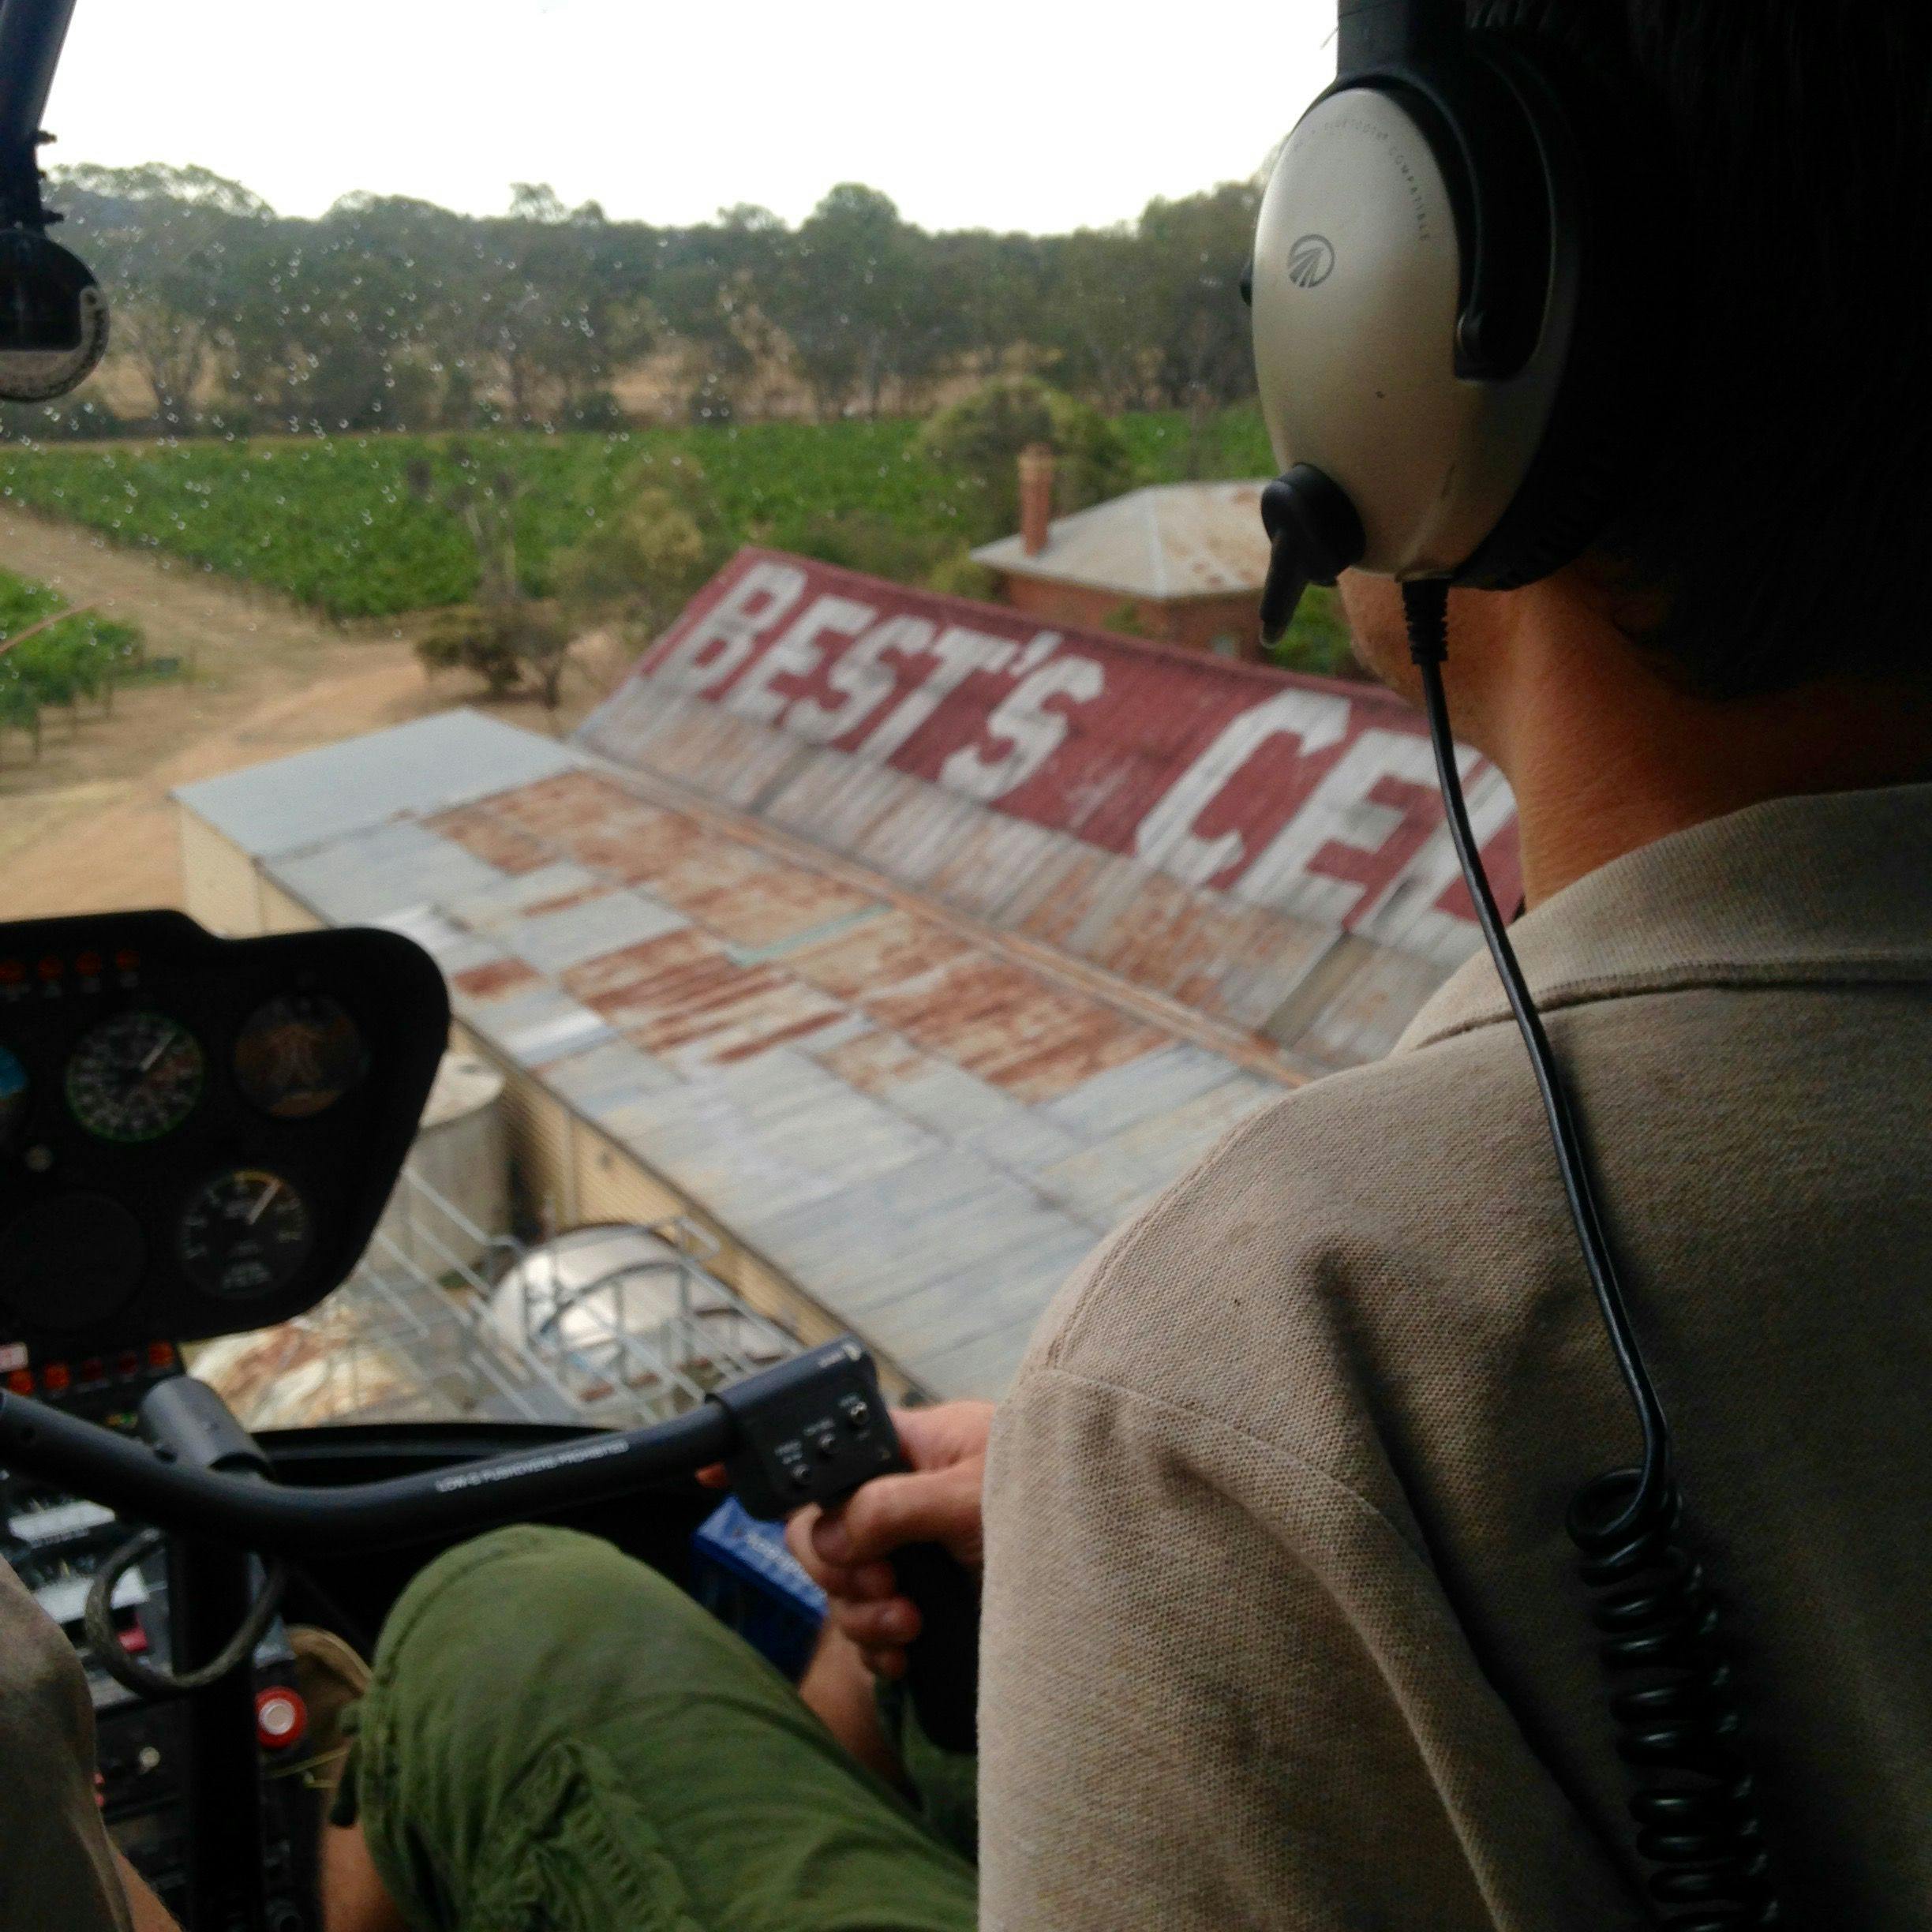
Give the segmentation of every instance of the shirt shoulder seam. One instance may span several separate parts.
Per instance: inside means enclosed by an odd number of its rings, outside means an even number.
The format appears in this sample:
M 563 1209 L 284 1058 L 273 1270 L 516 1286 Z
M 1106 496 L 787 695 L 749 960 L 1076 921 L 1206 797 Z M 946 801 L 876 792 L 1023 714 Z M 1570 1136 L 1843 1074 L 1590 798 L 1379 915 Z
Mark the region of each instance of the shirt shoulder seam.
M 1804 968 L 1791 963 L 1724 965 L 1707 960 L 1626 978 L 1575 980 L 1533 989 L 1538 1010 L 1544 1013 L 1630 999 L 1705 990 L 1845 990 L 1922 985 L 1932 979 L 1932 962 L 1887 958 L 1863 961 L 1848 960 Z M 1401 1043 L 1401 1050 L 1411 1051 L 1483 1029 L 1512 1024 L 1512 1017 L 1499 990 L 1492 1004 L 1424 1030 Z
M 1434 1566 L 1427 1548 L 1413 1533 L 1395 1522 L 1377 1505 L 1316 1460 L 1272 1436 L 1265 1436 L 1231 1419 L 1184 1405 L 1129 1383 L 1088 1374 L 1048 1361 L 1034 1365 L 1021 1381 L 1050 1376 L 1090 1391 L 1159 1410 L 1170 1417 L 1181 1419 L 1240 1440 L 1294 1466 L 1377 1524 L 1433 1574 Z

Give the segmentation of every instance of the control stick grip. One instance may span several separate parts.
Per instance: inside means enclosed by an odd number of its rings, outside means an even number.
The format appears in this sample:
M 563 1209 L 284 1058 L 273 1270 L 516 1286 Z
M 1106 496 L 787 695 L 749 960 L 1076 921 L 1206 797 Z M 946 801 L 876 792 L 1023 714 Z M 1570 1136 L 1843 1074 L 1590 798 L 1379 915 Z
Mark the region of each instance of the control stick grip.
M 980 1592 L 979 1579 L 939 1543 L 924 1543 L 903 1547 L 889 1558 L 900 1589 L 919 1609 L 922 1631 L 908 1651 L 907 1689 L 919 1725 L 930 1742 L 950 1753 L 972 1754 L 977 1750 L 977 1703 Z
M 725 1463 L 728 1479 L 741 1505 L 754 1517 L 777 1521 L 808 1503 L 835 1509 L 867 1481 L 908 1468 L 879 1387 L 875 1365 L 857 1339 L 848 1335 L 710 1392 L 709 1400 L 728 1416 L 735 1437 Z M 968 1754 L 975 1750 L 979 1589 L 978 1580 L 941 1545 L 930 1543 L 904 1547 L 890 1558 L 900 1588 L 920 1609 L 923 1634 L 908 1649 L 908 1690 L 920 1726 L 932 1743 L 948 1750 Z

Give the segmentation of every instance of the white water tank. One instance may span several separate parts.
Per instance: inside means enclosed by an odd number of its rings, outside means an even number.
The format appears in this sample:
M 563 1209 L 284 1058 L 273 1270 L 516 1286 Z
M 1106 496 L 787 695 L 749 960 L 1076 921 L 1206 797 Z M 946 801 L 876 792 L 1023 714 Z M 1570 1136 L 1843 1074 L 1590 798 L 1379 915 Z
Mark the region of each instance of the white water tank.
M 442 1058 L 402 1180 L 392 1196 L 365 1256 L 367 1264 L 380 1270 L 397 1265 L 399 1256 L 433 1280 L 480 1267 L 492 1243 L 508 1234 L 511 1224 L 507 1150 L 503 1109 L 504 1076 L 494 1066 L 474 1056 L 451 1050 Z
M 545 1366 L 574 1400 L 590 1410 L 611 1402 L 635 1405 L 639 1413 L 678 1413 L 721 1382 L 784 1358 L 796 1350 L 796 1340 L 743 1301 L 676 1238 L 677 1223 L 656 1229 L 613 1222 L 579 1227 L 531 1250 L 503 1275 L 490 1296 L 489 1317 L 505 1346 Z

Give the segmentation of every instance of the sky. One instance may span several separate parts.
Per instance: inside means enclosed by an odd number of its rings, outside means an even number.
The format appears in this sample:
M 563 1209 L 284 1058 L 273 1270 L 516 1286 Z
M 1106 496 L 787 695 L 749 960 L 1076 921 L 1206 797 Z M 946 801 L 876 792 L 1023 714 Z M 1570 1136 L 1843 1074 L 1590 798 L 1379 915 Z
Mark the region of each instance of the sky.
M 1188 6 L 1104 6 L 1094 0 L 980 0 L 968 7 L 846 0 L 778 6 L 758 0 L 79 0 L 47 113 L 54 162 L 198 163 L 245 183 L 286 215 L 315 215 L 352 189 L 413 196 L 476 214 L 504 211 L 513 181 L 549 182 L 568 204 L 596 199 L 612 217 L 687 224 L 739 201 L 758 204 L 796 223 L 834 183 L 856 179 L 884 190 L 919 226 L 1056 232 L 1130 219 L 1155 196 L 1178 196 L 1253 172 L 1333 70 L 1333 0 L 1203 0 Z

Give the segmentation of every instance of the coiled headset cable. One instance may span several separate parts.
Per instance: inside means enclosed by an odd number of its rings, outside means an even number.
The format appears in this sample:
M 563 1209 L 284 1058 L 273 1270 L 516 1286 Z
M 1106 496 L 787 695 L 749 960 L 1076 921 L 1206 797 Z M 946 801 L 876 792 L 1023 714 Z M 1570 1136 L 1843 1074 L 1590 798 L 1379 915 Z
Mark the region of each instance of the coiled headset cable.
M 1619 1753 L 1634 1776 L 1630 1807 L 1653 1916 L 1672 1932 L 1728 1932 L 1785 1923 L 1765 1850 L 1755 1780 L 1743 1750 L 1736 1690 L 1718 1615 L 1702 1567 L 1686 1548 L 1668 1421 L 1641 1354 L 1562 1072 L 1500 917 L 1467 816 L 1441 671 L 1447 653 L 1447 582 L 1428 578 L 1402 586 L 1411 659 L 1417 666 L 1447 826 L 1480 926 L 1526 1046 L 1548 1122 L 1571 1218 L 1614 1356 L 1638 1416 L 1642 1460 L 1586 1483 L 1566 1515 L 1609 1681 Z
M 92 1657 L 107 1674 L 138 1695 L 152 1700 L 174 1698 L 200 1691 L 252 1661 L 256 1649 L 266 1635 L 279 1610 L 287 1579 L 286 1567 L 278 1561 L 269 1567 L 264 1586 L 232 1637 L 215 1656 L 196 1668 L 178 1671 L 141 1661 L 125 1649 L 112 1618 L 114 1591 L 125 1574 L 166 1545 L 165 1533 L 151 1528 L 140 1532 L 115 1550 L 94 1575 L 84 1604 L 84 1626 Z

